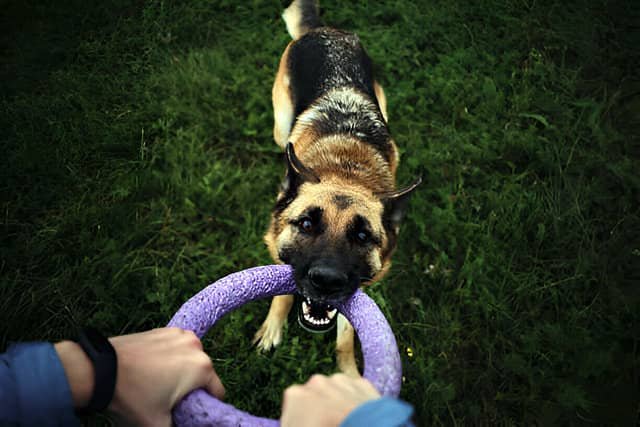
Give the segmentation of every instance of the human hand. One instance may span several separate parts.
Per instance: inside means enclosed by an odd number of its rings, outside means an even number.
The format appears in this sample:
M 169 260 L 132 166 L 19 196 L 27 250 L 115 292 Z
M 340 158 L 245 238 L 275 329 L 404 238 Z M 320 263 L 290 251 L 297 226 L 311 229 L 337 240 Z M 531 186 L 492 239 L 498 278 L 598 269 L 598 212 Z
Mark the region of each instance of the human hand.
M 175 328 L 161 328 L 140 333 L 110 338 L 111 343 L 115 349 L 118 359 L 118 376 L 115 393 L 109 409 L 126 423 L 141 426 L 171 426 L 171 408 L 188 393 L 197 388 L 205 388 L 208 392 L 221 399 L 225 396 L 225 390 L 212 365 L 210 358 L 202 350 L 202 343 L 193 332 Z
M 189 392 L 197 388 L 204 388 L 218 398 L 223 398 L 225 390 L 213 367 L 210 359 L 202 350 L 202 344 L 194 333 L 177 328 L 161 328 L 145 332 L 115 337 L 109 339 L 117 354 L 118 364 L 117 380 L 114 394 L 109 410 L 116 415 L 121 423 L 143 426 L 171 426 L 171 408 Z M 63 341 L 54 345 L 62 364 L 71 390 L 75 408 L 86 407 L 94 389 L 94 371 L 92 363 L 80 346 L 73 341 Z
M 305 385 L 292 385 L 285 390 L 282 404 L 281 427 L 305 425 L 311 427 L 317 427 L 338 426 L 354 408 L 367 401 L 379 398 L 380 394 L 369 381 L 360 377 L 356 378 L 342 374 L 335 374 L 330 377 L 322 375 L 313 375 Z

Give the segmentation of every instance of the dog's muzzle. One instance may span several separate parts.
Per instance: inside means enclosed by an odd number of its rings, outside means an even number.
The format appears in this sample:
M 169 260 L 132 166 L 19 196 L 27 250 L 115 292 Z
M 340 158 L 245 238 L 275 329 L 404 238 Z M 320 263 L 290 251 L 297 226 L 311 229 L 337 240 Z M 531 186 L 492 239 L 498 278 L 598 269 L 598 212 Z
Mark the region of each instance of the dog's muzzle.
M 351 281 L 349 275 L 339 269 L 326 264 L 317 264 L 309 268 L 305 277 L 298 283 L 301 294 L 296 301 L 298 309 L 298 322 L 305 330 L 315 333 L 322 333 L 330 331 L 335 326 L 337 319 L 337 311 L 330 301 L 339 301 L 347 298 L 354 292 L 358 285 L 358 280 Z

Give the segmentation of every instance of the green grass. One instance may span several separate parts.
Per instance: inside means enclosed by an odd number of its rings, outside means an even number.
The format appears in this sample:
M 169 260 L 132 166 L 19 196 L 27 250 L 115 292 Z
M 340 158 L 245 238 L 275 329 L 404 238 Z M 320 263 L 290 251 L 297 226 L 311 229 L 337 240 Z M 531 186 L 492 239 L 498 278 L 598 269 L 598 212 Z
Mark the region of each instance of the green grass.
M 399 1 L 391 3 L 322 1 L 325 22 L 358 32 L 373 59 L 388 98 L 391 130 L 403 153 L 398 180 L 404 183 L 420 172 L 426 179 L 411 204 L 390 275 L 368 291 L 387 316 L 397 336 L 405 370 L 402 396 L 416 407 L 418 425 L 532 424 L 549 425 L 636 425 L 639 416 L 640 270 L 640 96 L 639 7 L 634 1 Z M 4 0 L 0 26 L 0 109 L 1 175 L 0 350 L 13 340 L 66 338 L 76 325 L 92 324 L 113 335 L 164 325 L 182 303 L 203 286 L 231 272 L 271 262 L 261 240 L 284 168 L 273 138 L 270 88 L 278 60 L 289 38 L 279 15 L 284 5 L 279 1 L 69 2 Z M 291 321 L 283 345 L 270 355 L 258 355 L 249 342 L 268 310 L 268 300 L 249 304 L 224 319 L 207 335 L 206 344 L 234 405 L 260 415 L 277 417 L 283 388 L 316 372 L 331 373 L 334 369 L 332 337 L 306 335 Z

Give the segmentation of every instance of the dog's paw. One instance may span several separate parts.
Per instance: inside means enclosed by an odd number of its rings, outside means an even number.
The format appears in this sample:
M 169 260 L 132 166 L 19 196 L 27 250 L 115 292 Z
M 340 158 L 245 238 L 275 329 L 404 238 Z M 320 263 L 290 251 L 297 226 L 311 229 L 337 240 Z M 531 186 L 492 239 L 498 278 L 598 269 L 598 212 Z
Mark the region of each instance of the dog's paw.
M 258 351 L 263 352 L 269 351 L 273 348 L 277 347 L 282 341 L 283 331 L 283 325 L 267 319 L 256 333 L 253 339 L 253 344 L 257 345 Z

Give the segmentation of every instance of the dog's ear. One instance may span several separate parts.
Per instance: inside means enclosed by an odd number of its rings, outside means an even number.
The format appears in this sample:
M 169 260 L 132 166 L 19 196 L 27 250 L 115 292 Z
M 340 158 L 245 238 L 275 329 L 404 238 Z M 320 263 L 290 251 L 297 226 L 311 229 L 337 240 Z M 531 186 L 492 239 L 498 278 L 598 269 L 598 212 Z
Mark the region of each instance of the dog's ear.
M 317 183 L 321 181 L 314 171 L 302 164 L 302 163 L 296 155 L 294 149 L 293 145 L 290 141 L 286 147 L 287 173 L 281 190 L 286 193 L 296 189 L 304 182 Z
M 395 232 L 397 232 L 406 212 L 406 208 L 411 195 L 416 188 L 422 183 L 422 177 L 418 177 L 411 185 L 402 189 L 390 192 L 379 194 L 379 196 L 383 204 L 384 208 L 383 218 L 385 223 L 389 224 Z
M 281 186 L 281 194 L 276 203 L 274 212 L 277 216 L 297 197 L 297 192 L 298 188 L 302 183 L 307 182 L 317 183 L 321 180 L 311 169 L 303 165 L 296 155 L 292 143 L 289 142 L 286 147 L 285 155 L 287 163 L 287 171 L 286 176 Z

